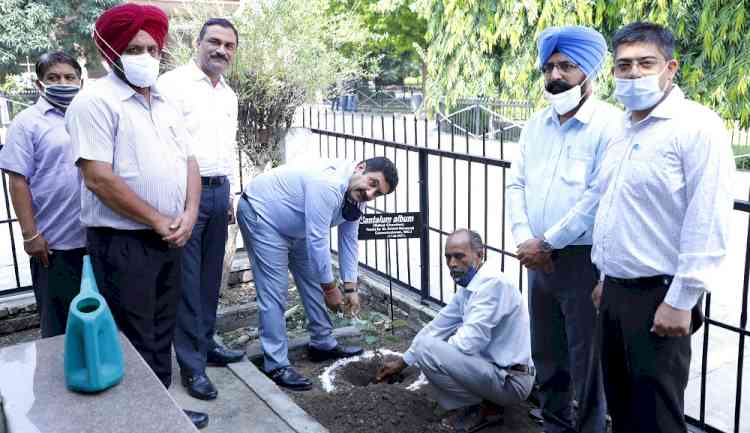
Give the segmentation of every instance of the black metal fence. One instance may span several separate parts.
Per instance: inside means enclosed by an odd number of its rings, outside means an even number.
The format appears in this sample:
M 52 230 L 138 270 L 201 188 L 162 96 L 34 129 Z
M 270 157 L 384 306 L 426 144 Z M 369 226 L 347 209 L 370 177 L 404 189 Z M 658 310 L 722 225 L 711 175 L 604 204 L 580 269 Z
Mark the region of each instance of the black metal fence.
M 422 212 L 424 228 L 421 239 L 411 241 L 399 240 L 396 248 L 390 248 L 390 262 L 395 263 L 395 271 L 389 274 L 401 285 L 419 294 L 423 300 L 442 303 L 448 300 L 454 288 L 453 282 L 443 274 L 442 255 L 444 237 L 457 228 L 465 227 L 477 230 L 485 239 L 489 257 L 496 254 L 503 272 L 514 274 L 523 292 L 524 273 L 514 253 L 514 244 L 509 238 L 505 216 L 506 202 L 505 195 L 506 173 L 511 164 L 505 158 L 506 142 L 501 134 L 498 141 L 490 141 L 485 133 L 473 140 L 467 135 L 457 137 L 454 126 L 447 131 L 442 129 L 442 122 L 414 119 L 392 115 L 336 114 L 308 109 L 302 114 L 302 124 L 312 132 L 315 138 L 311 146 L 317 146 L 318 155 L 359 160 L 376 155 L 389 157 L 397 165 L 401 179 L 397 191 L 391 195 L 378 199 L 367 209 L 371 212 Z M 745 338 L 750 336 L 747 326 L 748 294 L 748 276 L 750 272 L 750 228 L 746 234 L 743 282 L 740 295 L 741 303 L 738 323 L 712 317 L 712 294 L 707 294 L 705 307 L 706 323 L 702 332 L 702 349 L 699 357 L 694 357 L 696 364 L 700 362 L 700 379 L 691 383 L 699 388 L 696 411 L 685 415 L 693 432 L 750 432 L 750 423 L 742 418 L 743 363 L 745 356 Z M 720 329 L 735 335 L 737 340 L 735 387 L 734 396 L 725 395 L 718 399 L 709 399 L 708 395 L 716 396 L 717 392 L 709 392 L 708 383 L 719 389 L 726 387 L 726 383 L 717 383 L 708 377 L 714 373 L 709 367 L 713 349 L 717 349 L 709 338 Z M 369 271 L 385 276 L 384 241 L 366 241 L 360 252 L 360 265 Z M 750 202 L 738 199 L 733 209 L 746 215 L 750 226 Z M 731 424 L 712 416 L 730 410 L 733 415 Z
M 316 136 L 318 154 L 324 157 L 349 158 L 359 160 L 375 156 L 387 156 L 397 165 L 400 176 L 399 188 L 392 194 L 378 199 L 367 209 L 372 212 L 422 212 L 424 228 L 422 239 L 390 241 L 396 245 L 390 249 L 390 261 L 395 264 L 394 275 L 399 283 L 421 294 L 424 300 L 442 303 L 450 298 L 455 286 L 442 265 L 442 253 L 445 237 L 457 228 L 466 227 L 478 231 L 486 241 L 488 258 L 496 260 L 504 271 L 511 266 L 521 288 L 524 283 L 522 270 L 511 250 L 515 250 L 505 228 L 505 193 L 503 187 L 499 197 L 489 195 L 496 185 L 504 185 L 509 162 L 503 159 L 506 141 L 502 140 L 489 140 L 485 134 L 478 139 L 457 135 L 455 126 L 444 132 L 441 123 L 406 116 L 323 112 L 309 109 L 304 113 L 302 121 Z M 385 241 L 366 241 L 360 258 L 364 267 L 371 271 L 384 275 L 386 270 Z

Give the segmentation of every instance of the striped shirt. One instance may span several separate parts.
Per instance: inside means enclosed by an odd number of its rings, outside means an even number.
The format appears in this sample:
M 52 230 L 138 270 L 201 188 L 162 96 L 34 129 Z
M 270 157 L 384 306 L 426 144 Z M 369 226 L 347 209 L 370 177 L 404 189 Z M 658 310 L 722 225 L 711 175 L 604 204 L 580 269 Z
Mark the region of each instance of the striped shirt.
M 47 241 L 50 249 L 59 250 L 69 250 L 85 246 L 85 233 L 79 221 L 80 211 L 80 177 L 79 172 L 73 163 L 69 136 L 65 130 L 64 113 L 41 97 L 36 104 L 19 113 L 14 119 L 6 133 L 6 144 L 0 151 L 0 169 L 22 175 L 27 179 L 32 198 L 32 209 L 37 228 Z
M 164 100 L 156 87 L 151 87 L 151 105 L 139 94 L 112 73 L 84 87 L 68 108 L 66 115 L 66 126 L 72 141 L 75 162 L 81 159 L 111 163 L 115 175 L 119 176 L 136 195 L 167 217 L 175 217 L 184 211 L 187 181 L 187 159 L 192 156 L 192 139 L 185 127 L 185 121 L 178 109 Z M 124 230 L 150 229 L 112 210 L 82 183 L 81 188 L 81 223 L 87 227 L 107 227 Z
M 595 218 L 592 261 L 604 275 L 627 279 L 667 274 L 675 276 L 663 301 L 677 309 L 690 310 L 705 290 L 723 289 L 720 267 L 727 253 L 733 199 L 732 190 L 735 167 L 731 152 L 730 139 L 722 119 L 711 110 L 686 98 L 678 86 L 674 86 L 668 96 L 644 119 L 636 123 L 630 121 L 630 112 L 626 115 L 621 133 L 609 145 L 600 171 L 599 194 L 592 199 L 599 201 L 599 209 Z

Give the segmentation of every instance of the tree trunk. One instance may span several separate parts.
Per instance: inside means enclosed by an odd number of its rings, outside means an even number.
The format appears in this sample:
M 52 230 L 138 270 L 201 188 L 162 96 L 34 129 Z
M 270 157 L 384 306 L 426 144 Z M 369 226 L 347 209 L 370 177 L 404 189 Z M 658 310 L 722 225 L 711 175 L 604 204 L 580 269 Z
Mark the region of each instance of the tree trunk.
M 232 265 L 236 252 L 236 240 L 239 229 L 238 224 L 233 224 L 228 227 L 228 238 L 225 246 L 225 250 L 222 274 L 220 288 L 220 293 L 228 288 L 229 278 L 232 269 Z

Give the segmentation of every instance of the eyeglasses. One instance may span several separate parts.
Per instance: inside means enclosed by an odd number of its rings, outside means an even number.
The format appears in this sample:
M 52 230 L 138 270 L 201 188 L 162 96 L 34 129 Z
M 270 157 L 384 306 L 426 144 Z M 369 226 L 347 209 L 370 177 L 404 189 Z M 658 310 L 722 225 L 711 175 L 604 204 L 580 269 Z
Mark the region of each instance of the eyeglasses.
M 556 68 L 563 74 L 567 74 L 579 69 L 578 65 L 574 63 L 566 61 L 557 63 L 549 62 L 544 64 L 541 69 L 545 74 L 550 74 Z
M 628 74 L 636 65 L 640 71 L 650 71 L 655 69 L 659 66 L 660 62 L 657 58 L 651 57 L 646 57 L 638 59 L 627 59 L 617 60 L 614 65 L 615 71 L 619 74 Z

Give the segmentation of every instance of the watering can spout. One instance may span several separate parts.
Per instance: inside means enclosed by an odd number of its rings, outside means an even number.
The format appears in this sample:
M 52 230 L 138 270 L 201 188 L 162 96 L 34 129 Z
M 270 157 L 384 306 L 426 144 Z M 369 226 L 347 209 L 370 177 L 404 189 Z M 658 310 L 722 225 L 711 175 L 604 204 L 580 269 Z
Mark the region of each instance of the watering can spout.
M 81 282 L 81 292 L 85 292 L 92 291 L 96 293 L 100 293 L 99 292 L 89 254 L 83 257 L 82 281 Z

